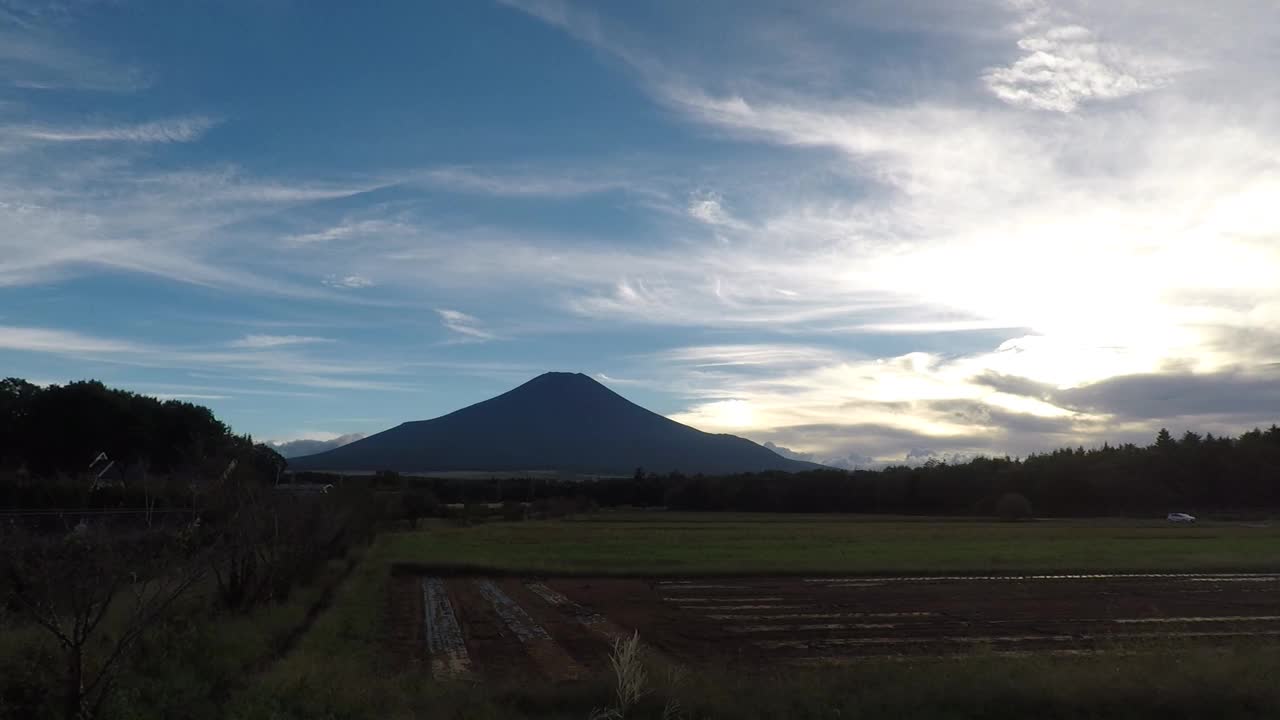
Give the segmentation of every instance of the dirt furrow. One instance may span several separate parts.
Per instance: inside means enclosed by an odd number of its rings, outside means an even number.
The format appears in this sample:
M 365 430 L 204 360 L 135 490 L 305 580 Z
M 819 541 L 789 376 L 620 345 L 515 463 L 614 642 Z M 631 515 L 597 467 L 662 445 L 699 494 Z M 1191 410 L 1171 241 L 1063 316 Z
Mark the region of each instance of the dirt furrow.
M 582 668 L 521 605 L 504 592 L 493 580 L 482 579 L 475 581 L 478 589 L 505 623 L 509 630 L 518 638 L 543 674 L 555 680 L 573 679 L 582 675 Z
M 463 638 L 463 634 L 447 592 L 444 581 L 439 578 L 426 578 L 422 584 L 426 642 L 433 677 L 440 679 L 463 679 L 471 674 L 471 660 Z

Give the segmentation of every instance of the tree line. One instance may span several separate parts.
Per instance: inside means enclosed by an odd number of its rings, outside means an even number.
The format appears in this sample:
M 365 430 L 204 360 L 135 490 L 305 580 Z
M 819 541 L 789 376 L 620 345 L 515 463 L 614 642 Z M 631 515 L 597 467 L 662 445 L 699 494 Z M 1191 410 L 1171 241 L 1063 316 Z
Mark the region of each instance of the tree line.
M 663 504 L 675 508 L 705 510 L 760 510 L 972 514 L 992 514 L 1001 498 L 1014 493 L 1028 498 L 1036 513 L 1055 516 L 1130 515 L 1186 510 L 1240 512 L 1280 508 L 1280 426 L 1254 430 L 1232 437 L 1187 432 L 1178 440 L 1162 428 L 1152 444 L 1069 448 L 1031 455 L 1023 459 L 980 457 L 962 463 L 930 462 L 918 467 L 896 466 L 877 471 L 817 471 L 790 476 L 780 474 L 742 475 L 723 478 L 635 477 L 626 485 L 633 498 L 652 504 L 660 490 Z M 618 493 L 601 488 L 601 504 L 611 502 Z
M 0 468 L 25 467 L 31 474 L 42 476 L 81 472 L 101 452 L 120 466 L 142 465 L 150 472 L 164 474 L 194 469 L 253 445 L 251 438 L 236 435 L 206 407 L 177 400 L 165 400 L 107 387 L 97 381 L 82 381 L 42 387 L 17 378 L 0 379 Z
M 17 378 L 0 379 L 0 508 L 81 507 L 105 508 L 154 506 L 161 508 L 191 506 L 191 481 L 227 475 L 235 464 L 246 464 L 255 473 L 274 480 L 286 463 L 271 447 L 234 433 L 206 407 L 176 400 L 163 400 L 105 386 L 96 380 L 41 387 Z M 109 466 L 109 477 L 119 480 L 94 489 L 88 482 Z
M 930 461 L 920 466 L 892 466 L 879 470 L 824 469 L 798 473 L 772 472 L 716 476 L 647 473 L 639 467 L 631 477 L 584 481 L 537 477 L 497 477 L 486 480 L 407 477 L 387 470 L 362 481 L 385 491 L 403 491 L 415 507 L 426 507 L 431 512 L 449 505 L 511 502 L 538 503 L 557 498 L 572 498 L 604 507 L 654 507 L 698 511 L 819 512 L 995 515 L 1002 498 L 1011 495 L 1026 497 L 1036 514 L 1053 516 L 1132 515 L 1186 511 L 1251 512 L 1280 509 L 1280 427 L 1274 426 L 1233 437 L 1187 432 L 1178 439 L 1162 429 L 1151 444 L 1067 448 L 1021 458 L 979 457 L 963 462 Z M 317 473 L 298 474 L 301 481 L 333 482 L 336 478 Z

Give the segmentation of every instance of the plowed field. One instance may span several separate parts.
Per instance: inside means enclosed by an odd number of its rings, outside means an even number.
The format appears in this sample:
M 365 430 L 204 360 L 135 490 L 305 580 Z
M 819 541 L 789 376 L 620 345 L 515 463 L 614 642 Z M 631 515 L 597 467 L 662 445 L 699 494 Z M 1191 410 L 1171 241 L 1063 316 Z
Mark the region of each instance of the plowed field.
M 650 651 L 689 664 L 712 662 L 750 667 L 777 664 L 837 663 L 924 655 L 962 657 L 968 653 L 1080 653 L 1159 641 L 1219 643 L 1246 636 L 1280 636 L 1280 574 L 1222 574 L 1044 575 L 973 577 L 765 577 L 678 579 L 425 577 L 405 574 L 393 578 L 391 608 L 398 650 L 424 663 L 441 678 L 476 678 L 527 674 L 559 682 L 605 667 L 611 640 L 637 631 Z

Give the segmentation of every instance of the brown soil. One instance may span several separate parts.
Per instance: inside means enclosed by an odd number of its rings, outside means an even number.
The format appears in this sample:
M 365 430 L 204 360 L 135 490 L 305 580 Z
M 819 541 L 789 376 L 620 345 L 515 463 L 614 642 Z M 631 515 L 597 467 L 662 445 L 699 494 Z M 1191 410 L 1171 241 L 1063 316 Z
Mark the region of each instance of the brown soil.
M 603 670 L 607 666 L 608 642 L 604 637 L 594 632 L 571 615 L 552 606 L 529 590 L 521 580 L 507 579 L 499 583 L 508 596 L 521 605 L 531 617 L 545 629 L 567 656 L 561 663 L 567 660 L 572 662 L 572 666 L 564 666 L 559 675 L 580 674 L 585 671 Z
M 479 590 L 475 580 L 466 578 L 450 578 L 447 583 L 450 600 L 463 630 L 464 638 L 474 669 L 481 675 L 504 679 L 516 679 L 541 676 L 538 666 L 521 641 L 510 629 L 504 620 Z
M 524 673 L 555 680 L 606 668 L 610 637 L 637 630 L 648 647 L 677 662 L 764 666 L 786 663 L 825 663 L 894 656 L 961 655 L 977 650 L 1003 652 L 1083 652 L 1157 642 L 1223 643 L 1242 637 L 1280 636 L 1280 576 L 1222 577 L 1190 576 L 1011 579 L 938 579 L 728 578 L 675 580 L 594 578 L 543 579 L 546 586 L 570 601 L 557 604 L 527 587 L 533 579 L 495 578 L 495 584 L 550 636 L 522 643 L 470 578 L 450 578 L 447 585 L 477 672 L 490 677 Z M 408 627 L 392 639 L 399 644 L 412 635 L 421 646 L 421 621 L 407 618 L 408 610 L 396 610 L 392 620 Z M 410 603 L 393 597 L 406 590 L 392 581 L 393 609 Z M 403 576 L 415 588 L 418 578 Z
M 398 663 L 416 665 L 423 662 L 426 654 L 425 643 L 422 579 L 414 576 L 397 574 L 390 577 L 387 611 L 389 621 L 386 626 L 388 650 Z

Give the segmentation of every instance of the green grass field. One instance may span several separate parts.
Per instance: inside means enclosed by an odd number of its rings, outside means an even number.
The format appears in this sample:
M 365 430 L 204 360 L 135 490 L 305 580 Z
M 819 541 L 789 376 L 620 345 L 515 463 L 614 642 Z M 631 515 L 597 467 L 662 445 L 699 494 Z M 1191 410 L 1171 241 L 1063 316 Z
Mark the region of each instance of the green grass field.
M 469 527 L 439 523 L 419 532 L 390 534 L 380 539 L 383 554 L 390 562 L 433 567 L 462 566 L 509 572 L 598 574 L 897 573 L 970 573 L 1053 571 L 1280 570 L 1280 527 L 1264 524 L 1214 523 L 1178 528 L 1159 521 L 1107 520 L 1074 520 L 1001 523 L 958 519 L 888 518 L 833 515 L 819 516 L 647 513 L 601 513 L 576 520 L 485 524 Z

